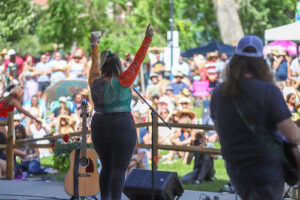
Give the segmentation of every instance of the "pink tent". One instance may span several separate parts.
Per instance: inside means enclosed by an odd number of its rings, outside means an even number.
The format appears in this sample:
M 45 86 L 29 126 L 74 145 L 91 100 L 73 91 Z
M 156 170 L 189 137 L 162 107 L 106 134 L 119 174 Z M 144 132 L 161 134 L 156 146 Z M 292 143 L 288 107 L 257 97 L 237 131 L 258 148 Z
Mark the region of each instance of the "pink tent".
M 204 97 L 209 95 L 209 90 L 210 92 L 209 85 L 209 81 L 193 81 L 193 95 L 199 97 L 199 96 Z
M 270 52 L 272 50 L 276 49 L 280 51 L 281 50 L 287 50 L 290 56 L 291 55 L 297 55 L 297 45 L 294 43 L 288 40 L 277 40 L 265 46 L 263 52 L 264 50 L 264 54 L 265 53 L 269 51 Z

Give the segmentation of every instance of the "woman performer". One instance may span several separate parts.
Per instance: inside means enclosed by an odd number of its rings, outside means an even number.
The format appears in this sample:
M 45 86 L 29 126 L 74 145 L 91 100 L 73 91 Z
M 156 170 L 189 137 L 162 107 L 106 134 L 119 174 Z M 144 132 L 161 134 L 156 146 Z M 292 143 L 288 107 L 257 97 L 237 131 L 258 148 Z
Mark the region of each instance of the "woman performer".
M 147 28 L 145 38 L 132 63 L 127 70 L 123 72 L 121 61 L 117 54 L 105 50 L 100 53 L 100 63 L 98 63 L 98 53 L 97 38 L 91 34 L 92 58 L 92 65 L 89 73 L 89 77 L 88 81 L 91 89 L 91 93 L 94 105 L 95 113 L 93 116 L 91 127 L 93 144 L 101 160 L 102 168 L 99 179 L 100 183 L 101 200 L 107 200 L 111 199 L 116 200 L 120 200 L 123 189 L 126 169 L 127 169 L 137 141 L 137 134 L 133 119 L 130 112 L 131 92 L 129 88 L 135 79 L 149 47 L 153 36 L 153 31 L 149 24 Z
M 23 87 L 19 85 L 12 84 L 8 86 L 7 87 L 4 91 L 2 96 L 0 99 L 0 120 L 7 120 L 8 114 L 9 112 L 13 112 L 15 108 L 21 113 L 22 113 L 26 116 L 30 117 L 31 119 L 35 120 L 40 123 L 41 123 L 41 121 L 23 108 L 21 102 L 24 93 L 24 89 Z M 6 133 L 6 128 L 2 126 L 0 126 L 0 132 Z

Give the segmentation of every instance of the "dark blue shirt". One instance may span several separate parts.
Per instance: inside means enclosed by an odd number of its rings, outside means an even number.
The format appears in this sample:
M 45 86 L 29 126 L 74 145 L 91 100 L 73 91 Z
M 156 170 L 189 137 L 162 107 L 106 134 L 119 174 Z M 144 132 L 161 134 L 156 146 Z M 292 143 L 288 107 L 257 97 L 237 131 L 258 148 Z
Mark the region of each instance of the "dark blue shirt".
M 226 162 L 227 171 L 230 177 L 238 177 L 244 180 L 283 180 L 283 171 L 281 159 L 277 153 L 271 150 L 255 135 L 250 130 L 241 118 L 234 107 L 233 100 L 223 96 L 222 89 L 223 83 L 215 88 L 211 101 L 211 116 L 214 121 L 220 139 L 222 156 Z M 260 131 L 256 131 L 258 135 L 263 134 L 270 137 L 275 141 L 280 143 L 278 131 L 276 125 L 280 122 L 292 116 L 289 110 L 280 90 L 273 84 L 269 83 L 253 78 L 244 78 L 241 82 L 242 97 L 236 101 L 244 117 L 250 124 L 254 124 Z
M 280 64 L 276 71 L 276 78 L 280 81 L 285 81 L 287 78 L 287 61 L 285 60 L 283 60 Z
M 139 130 L 140 131 L 139 134 L 139 142 L 140 144 L 144 144 L 144 142 L 143 138 L 148 132 L 147 128 L 145 127 L 140 127 Z

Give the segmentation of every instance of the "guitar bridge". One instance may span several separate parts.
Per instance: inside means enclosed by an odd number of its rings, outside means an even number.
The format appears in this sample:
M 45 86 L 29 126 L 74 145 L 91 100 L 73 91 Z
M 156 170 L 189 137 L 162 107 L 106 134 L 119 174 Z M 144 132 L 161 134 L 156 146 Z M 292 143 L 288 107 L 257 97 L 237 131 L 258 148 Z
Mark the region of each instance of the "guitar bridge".
M 78 176 L 81 177 L 91 177 L 91 175 L 86 173 L 79 173 Z

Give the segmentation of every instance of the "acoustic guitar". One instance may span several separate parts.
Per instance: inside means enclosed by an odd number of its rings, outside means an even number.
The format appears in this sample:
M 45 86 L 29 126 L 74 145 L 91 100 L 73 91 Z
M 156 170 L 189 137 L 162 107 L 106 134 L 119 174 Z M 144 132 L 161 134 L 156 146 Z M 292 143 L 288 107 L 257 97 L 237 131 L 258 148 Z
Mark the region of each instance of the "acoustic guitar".
M 70 195 L 72 195 L 72 199 L 76 199 L 80 197 L 85 197 L 92 196 L 100 192 L 99 185 L 99 175 L 96 164 L 98 157 L 97 153 L 93 149 L 87 148 L 86 141 L 86 136 L 87 128 L 86 123 L 88 115 L 87 108 L 88 102 L 84 99 L 81 106 L 82 110 L 82 115 L 81 113 L 82 121 L 82 140 L 80 148 L 73 150 L 70 155 L 70 167 L 68 172 L 65 177 L 64 182 L 64 188 L 66 192 Z

